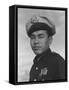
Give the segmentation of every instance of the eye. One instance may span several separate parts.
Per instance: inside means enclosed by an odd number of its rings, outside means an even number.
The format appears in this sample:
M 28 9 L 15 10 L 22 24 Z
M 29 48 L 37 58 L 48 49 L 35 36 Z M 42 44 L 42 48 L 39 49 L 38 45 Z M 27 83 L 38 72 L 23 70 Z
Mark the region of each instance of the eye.
M 39 38 L 44 38 L 46 36 L 43 34 L 41 34 L 40 33 Z
M 33 35 L 32 34 L 30 38 L 32 39 L 35 39 L 35 36 Z

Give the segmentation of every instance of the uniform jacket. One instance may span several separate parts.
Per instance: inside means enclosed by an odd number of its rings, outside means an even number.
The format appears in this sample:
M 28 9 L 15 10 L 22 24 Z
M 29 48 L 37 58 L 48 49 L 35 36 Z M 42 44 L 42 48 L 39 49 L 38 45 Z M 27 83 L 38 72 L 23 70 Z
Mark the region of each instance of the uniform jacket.
M 65 62 L 63 58 L 58 54 L 54 52 L 50 52 L 52 51 L 49 49 L 47 51 L 42 54 L 35 57 L 34 62 L 30 71 L 30 81 L 40 81 L 53 80 L 65 79 Z

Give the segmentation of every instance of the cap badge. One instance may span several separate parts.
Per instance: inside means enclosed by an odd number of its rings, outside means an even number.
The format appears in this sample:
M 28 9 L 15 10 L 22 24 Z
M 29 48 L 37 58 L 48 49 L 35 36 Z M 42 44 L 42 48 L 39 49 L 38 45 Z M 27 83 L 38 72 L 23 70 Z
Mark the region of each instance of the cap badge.
M 33 18 L 31 18 L 31 23 L 34 23 L 39 22 L 39 18 L 38 20 L 37 16 L 33 16 Z

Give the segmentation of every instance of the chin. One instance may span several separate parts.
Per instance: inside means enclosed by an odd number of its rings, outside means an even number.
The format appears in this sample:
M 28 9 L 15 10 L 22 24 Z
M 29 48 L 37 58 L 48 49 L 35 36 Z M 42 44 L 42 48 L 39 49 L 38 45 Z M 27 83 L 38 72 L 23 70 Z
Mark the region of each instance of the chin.
M 42 53 L 41 51 L 34 51 L 35 55 L 38 55 Z

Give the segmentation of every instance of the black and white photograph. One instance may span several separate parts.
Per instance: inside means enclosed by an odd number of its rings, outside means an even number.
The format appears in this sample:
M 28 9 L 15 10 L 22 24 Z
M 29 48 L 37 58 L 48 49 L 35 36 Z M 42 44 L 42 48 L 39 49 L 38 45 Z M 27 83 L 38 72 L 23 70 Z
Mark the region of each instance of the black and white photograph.
M 17 78 L 17 82 L 19 83 L 30 82 L 28 83 L 34 82 L 32 83 L 45 82 L 52 82 L 66 81 L 67 79 L 67 49 L 67 43 L 66 36 L 67 31 L 66 22 L 67 24 L 66 17 L 66 9 L 64 8 L 57 8 L 55 9 L 50 7 L 50 8 L 45 7 L 44 9 L 42 8 L 36 7 L 30 8 L 26 7 L 20 7 L 18 8 L 17 9 L 17 24 L 16 22 L 17 29 L 16 27 L 17 35 L 17 58 L 16 62 L 17 70 L 16 68 L 17 75 L 16 73 Z

